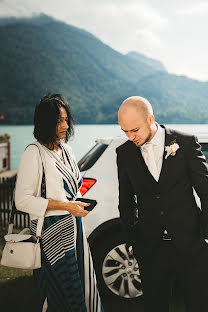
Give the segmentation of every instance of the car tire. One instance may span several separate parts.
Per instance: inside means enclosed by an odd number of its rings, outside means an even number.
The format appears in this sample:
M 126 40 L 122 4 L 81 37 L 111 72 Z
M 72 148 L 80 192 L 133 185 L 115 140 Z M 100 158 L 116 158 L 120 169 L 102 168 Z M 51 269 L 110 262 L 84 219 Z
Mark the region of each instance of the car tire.
M 121 229 L 116 229 L 102 233 L 94 242 L 90 244 L 98 285 L 99 290 L 102 295 L 115 296 L 121 299 L 121 297 L 125 299 L 138 299 L 138 297 L 142 298 L 142 292 L 140 275 L 138 265 L 136 260 L 132 254 L 128 250 L 124 242 L 125 240 L 122 234 Z

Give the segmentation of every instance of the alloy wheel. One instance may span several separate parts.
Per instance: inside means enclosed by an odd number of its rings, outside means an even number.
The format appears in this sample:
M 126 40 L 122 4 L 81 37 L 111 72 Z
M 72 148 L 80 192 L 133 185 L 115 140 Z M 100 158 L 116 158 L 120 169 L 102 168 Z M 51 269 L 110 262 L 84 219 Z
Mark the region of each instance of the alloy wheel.
M 141 279 L 138 264 L 134 256 L 130 253 L 125 244 L 121 244 L 113 248 L 106 256 L 103 262 L 102 270 L 103 276 L 104 281 L 107 287 L 115 294 L 122 297 L 129 298 L 133 298 L 138 297 L 142 295 Z

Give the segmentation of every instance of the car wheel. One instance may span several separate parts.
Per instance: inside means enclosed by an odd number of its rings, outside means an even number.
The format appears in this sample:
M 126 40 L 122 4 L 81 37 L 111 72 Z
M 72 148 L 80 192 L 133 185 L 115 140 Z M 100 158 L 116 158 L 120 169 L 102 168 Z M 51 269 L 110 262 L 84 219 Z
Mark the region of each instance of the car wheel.
M 119 296 L 125 298 L 134 298 L 141 297 L 142 295 L 141 279 L 138 264 L 135 258 L 129 251 L 124 243 L 124 239 L 121 237 L 116 237 L 120 231 L 110 235 L 106 235 L 102 235 L 103 239 L 99 239 L 91 248 L 98 284 L 99 289 L 102 294 L 109 295 L 114 295 Z

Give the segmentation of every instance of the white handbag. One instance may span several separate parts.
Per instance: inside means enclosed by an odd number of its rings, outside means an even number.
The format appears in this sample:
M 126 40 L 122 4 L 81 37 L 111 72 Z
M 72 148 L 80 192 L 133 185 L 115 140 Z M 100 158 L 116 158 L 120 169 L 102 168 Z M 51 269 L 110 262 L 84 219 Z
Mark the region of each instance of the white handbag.
M 44 219 L 44 217 L 38 219 L 36 233 L 36 235 L 24 234 L 25 232 L 30 230 L 27 228 L 23 229 L 19 234 L 14 234 L 13 231 L 14 215 L 17 210 L 15 206 L 15 203 L 13 199 L 11 215 L 9 222 L 8 233 L 4 236 L 6 243 L 3 252 L 1 261 L 1 265 L 11 267 L 25 269 L 37 269 L 41 267 L 41 248 L 40 243 L 41 235 Z M 43 173 L 41 185 L 41 197 L 47 198 L 46 197 L 45 172 L 43 167 Z M 43 166 L 43 161 L 41 165 Z M 39 148 L 35 143 L 35 145 Z
M 1 265 L 11 267 L 25 269 L 37 269 L 41 267 L 41 260 L 40 237 L 36 236 L 24 234 L 29 228 L 25 228 L 18 234 L 13 234 L 8 232 L 4 237 L 6 242 L 3 252 L 1 261 Z

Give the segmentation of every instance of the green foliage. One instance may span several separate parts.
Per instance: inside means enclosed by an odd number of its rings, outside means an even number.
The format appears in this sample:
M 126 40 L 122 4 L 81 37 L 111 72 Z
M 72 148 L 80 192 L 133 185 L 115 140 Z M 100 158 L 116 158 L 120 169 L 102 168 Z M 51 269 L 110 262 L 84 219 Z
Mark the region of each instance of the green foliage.
M 146 97 L 153 105 L 157 119 L 160 123 L 206 123 L 208 119 L 208 82 L 200 82 L 181 76 L 171 75 L 166 72 L 164 67 L 161 63 L 134 52 L 126 55 L 119 53 L 103 43 L 94 36 L 83 30 L 63 23 L 43 15 L 38 18 L 14 20 L 0 20 L 0 40 L 1 44 L 0 55 L 0 114 L 5 113 L 5 120 L 0 120 L 0 124 L 29 124 L 33 123 L 34 106 L 45 93 L 62 93 L 70 102 L 73 114 L 77 123 L 117 123 L 117 110 L 122 101 L 127 97 L 133 95 L 140 95 Z

